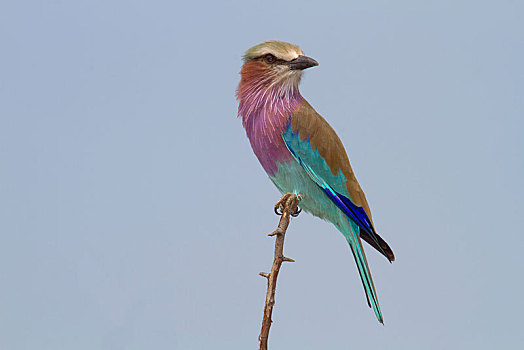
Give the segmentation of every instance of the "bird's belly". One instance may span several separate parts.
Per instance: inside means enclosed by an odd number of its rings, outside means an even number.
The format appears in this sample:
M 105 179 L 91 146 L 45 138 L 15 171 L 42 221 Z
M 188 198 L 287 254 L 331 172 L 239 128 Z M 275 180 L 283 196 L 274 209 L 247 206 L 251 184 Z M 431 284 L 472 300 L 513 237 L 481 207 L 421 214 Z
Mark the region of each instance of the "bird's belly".
M 301 197 L 299 206 L 306 211 L 316 216 L 330 221 L 334 223 L 340 220 L 340 211 L 336 206 L 326 195 L 310 177 L 297 161 L 295 159 L 283 163 L 277 162 L 277 170 L 270 178 L 281 193 L 295 193 Z

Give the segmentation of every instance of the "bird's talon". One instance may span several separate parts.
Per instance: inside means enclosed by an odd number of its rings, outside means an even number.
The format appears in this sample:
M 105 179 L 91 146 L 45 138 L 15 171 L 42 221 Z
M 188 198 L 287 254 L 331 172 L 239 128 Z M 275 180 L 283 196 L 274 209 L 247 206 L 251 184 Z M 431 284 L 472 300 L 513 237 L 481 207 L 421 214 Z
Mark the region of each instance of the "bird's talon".
M 282 204 L 277 203 L 274 208 L 274 210 L 275 214 L 280 216 L 283 215 L 283 209 L 281 205 Z
M 296 217 L 301 213 L 302 209 L 298 207 L 297 206 L 297 210 L 292 214 L 291 215 L 291 216 Z
M 285 193 L 277 202 L 274 207 L 274 210 L 275 214 L 282 216 L 286 207 L 290 207 L 293 203 L 293 197 L 296 197 L 299 202 L 302 198 L 298 195 L 293 193 Z M 290 214 L 295 217 L 299 214 L 301 210 L 297 205 L 297 209 L 294 213 Z

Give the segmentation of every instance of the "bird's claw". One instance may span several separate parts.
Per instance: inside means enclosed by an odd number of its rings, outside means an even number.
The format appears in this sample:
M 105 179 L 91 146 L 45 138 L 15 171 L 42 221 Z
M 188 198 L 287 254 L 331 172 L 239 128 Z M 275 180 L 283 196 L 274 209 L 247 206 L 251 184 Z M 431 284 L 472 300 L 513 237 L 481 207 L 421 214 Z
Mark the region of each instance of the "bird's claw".
M 302 210 L 302 209 L 297 206 L 297 210 L 293 213 L 290 215 L 293 217 L 297 217 L 300 213 Z
M 291 205 L 290 200 L 292 200 L 295 196 L 299 202 L 301 200 L 300 196 L 297 195 L 293 193 L 285 193 L 277 202 L 274 207 L 274 210 L 275 214 L 282 216 L 286 207 Z M 298 202 L 297 205 L 295 212 L 290 214 L 291 216 L 296 217 L 299 215 L 302 210 L 302 209 L 298 207 Z

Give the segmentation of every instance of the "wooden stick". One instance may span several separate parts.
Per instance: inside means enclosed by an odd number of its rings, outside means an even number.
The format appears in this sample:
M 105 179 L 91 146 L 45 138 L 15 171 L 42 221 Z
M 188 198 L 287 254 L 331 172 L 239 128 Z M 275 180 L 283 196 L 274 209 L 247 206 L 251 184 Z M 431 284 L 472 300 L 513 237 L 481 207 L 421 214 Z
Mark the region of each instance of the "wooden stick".
M 261 331 L 259 337 L 259 350 L 267 350 L 268 337 L 272 321 L 271 317 L 275 300 L 275 296 L 277 279 L 281 265 L 284 261 L 291 262 L 295 260 L 283 256 L 283 248 L 285 236 L 290 220 L 291 216 L 296 217 L 300 212 L 298 205 L 300 198 L 296 195 L 292 193 L 285 193 L 275 206 L 275 212 L 281 216 L 277 229 L 268 236 L 276 236 L 275 245 L 274 258 L 272 267 L 270 273 L 261 272 L 260 275 L 267 278 L 268 283 Z

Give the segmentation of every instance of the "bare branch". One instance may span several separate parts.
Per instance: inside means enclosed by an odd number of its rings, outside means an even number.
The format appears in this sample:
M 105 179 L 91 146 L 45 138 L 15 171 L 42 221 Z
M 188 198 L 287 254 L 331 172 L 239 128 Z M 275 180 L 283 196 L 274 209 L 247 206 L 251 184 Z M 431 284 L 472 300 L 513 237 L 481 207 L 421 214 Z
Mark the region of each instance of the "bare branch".
M 298 205 L 300 198 L 296 195 L 292 193 L 285 193 L 275 206 L 275 213 L 281 216 L 277 229 L 268 236 L 276 236 L 274 258 L 272 267 L 270 273 L 260 273 L 260 275 L 267 278 L 268 282 L 261 332 L 259 336 L 259 350 L 267 350 L 267 346 L 270 327 L 272 322 L 271 318 L 274 304 L 275 304 L 275 296 L 277 279 L 281 265 L 284 261 L 291 262 L 295 261 L 290 258 L 284 257 L 283 252 L 284 239 L 291 217 L 296 217 L 300 212 Z

